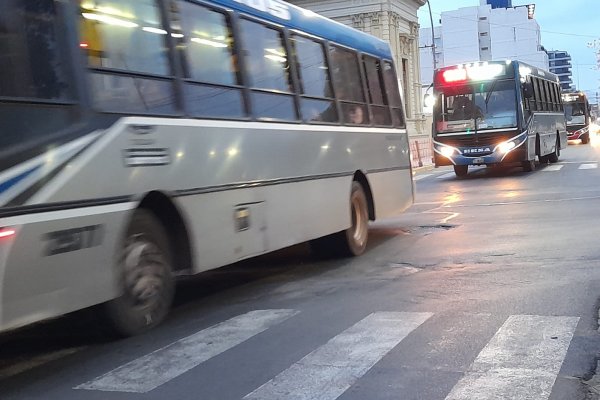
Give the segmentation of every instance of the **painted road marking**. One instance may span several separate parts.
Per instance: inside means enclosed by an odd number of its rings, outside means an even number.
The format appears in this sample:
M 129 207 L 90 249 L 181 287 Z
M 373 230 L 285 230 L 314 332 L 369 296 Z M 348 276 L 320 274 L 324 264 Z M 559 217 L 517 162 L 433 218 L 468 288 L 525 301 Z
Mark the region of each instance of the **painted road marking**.
M 163 384 L 197 366 L 203 362 L 226 351 L 277 324 L 282 322 L 299 312 L 287 309 L 274 309 L 272 310 L 256 310 L 233 318 L 194 334 L 119 367 L 91 381 L 76 387 L 76 389 L 144 393 L 150 391 Z
M 413 180 L 418 181 L 422 179 L 426 178 L 430 176 L 432 176 L 432 174 L 421 174 L 423 175 L 418 175 L 413 178 L 415 179 Z
M 549 165 L 542 169 L 544 170 L 541 171 L 557 171 L 561 170 L 564 166 L 565 165 Z
M 524 400 L 529 399 L 543 400 L 549 398 L 555 381 L 565 357 L 579 318 L 575 317 L 512 315 L 507 320 L 477 357 L 464 377 L 459 381 L 445 400 L 502 399 Z
M 582 170 L 589 169 L 594 169 L 598 168 L 598 164 L 596 163 L 586 163 L 582 164 L 577 168 Z
M 438 179 L 445 179 L 449 178 L 456 177 L 455 173 L 454 172 L 450 172 L 450 173 L 443 174 L 439 176 L 435 177 Z
M 430 313 L 395 312 L 376 312 L 366 317 L 319 348 L 312 352 L 265 384 L 243 398 L 245 399 L 276 400 L 306 400 L 310 399 L 333 400 L 340 396 L 353 384 L 408 335 L 434 314 Z

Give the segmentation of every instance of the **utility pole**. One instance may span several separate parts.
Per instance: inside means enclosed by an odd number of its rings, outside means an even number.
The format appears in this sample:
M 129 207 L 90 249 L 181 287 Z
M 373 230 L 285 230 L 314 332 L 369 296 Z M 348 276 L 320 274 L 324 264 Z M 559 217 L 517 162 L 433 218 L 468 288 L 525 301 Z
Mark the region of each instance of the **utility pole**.
M 595 39 L 592 41 L 587 43 L 587 47 L 592 49 L 595 51 L 596 57 L 596 62 L 597 64 L 596 69 L 600 69 L 600 39 Z M 598 90 L 596 93 L 596 103 L 600 105 L 600 101 L 598 98 Z

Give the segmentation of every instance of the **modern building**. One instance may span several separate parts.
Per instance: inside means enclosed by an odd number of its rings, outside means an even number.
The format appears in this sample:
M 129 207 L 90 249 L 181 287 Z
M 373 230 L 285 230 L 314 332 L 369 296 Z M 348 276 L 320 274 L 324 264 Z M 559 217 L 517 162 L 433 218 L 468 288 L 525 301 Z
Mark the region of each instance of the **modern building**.
M 436 67 L 472 62 L 507 59 L 519 60 L 544 69 L 548 69 L 548 56 L 541 44 L 540 26 L 533 17 L 532 6 L 521 6 L 511 7 L 511 1 L 503 1 L 481 0 L 481 6 L 465 7 L 441 13 L 441 26 L 435 28 L 435 41 Z M 431 27 L 419 29 L 422 85 L 425 89 L 431 84 L 433 77 L 433 60 L 431 44 Z
M 407 117 L 407 127 L 411 136 L 429 136 L 430 133 L 426 126 L 422 111 L 422 106 L 419 48 L 419 29 L 417 12 L 420 7 L 426 4 L 426 0 L 287 0 L 289 2 L 380 38 L 390 43 L 394 55 L 398 78 L 402 88 Z
M 573 84 L 572 77 L 572 68 L 571 57 L 568 52 L 559 50 L 555 51 L 548 51 L 549 63 L 549 70 L 555 74 L 558 75 L 563 92 L 568 92 L 575 91 L 576 89 Z

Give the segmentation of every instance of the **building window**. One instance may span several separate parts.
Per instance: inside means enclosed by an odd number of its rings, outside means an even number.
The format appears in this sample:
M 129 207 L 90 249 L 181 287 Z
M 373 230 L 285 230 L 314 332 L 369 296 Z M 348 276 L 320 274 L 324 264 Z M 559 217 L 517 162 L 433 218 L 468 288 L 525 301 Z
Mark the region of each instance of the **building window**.
M 486 51 L 489 50 L 489 47 L 482 47 L 481 49 L 482 51 Z
M 488 32 L 482 32 L 481 31 L 480 36 L 488 36 Z
M 480 17 L 479 19 L 480 21 L 484 21 L 487 20 L 487 17 Z

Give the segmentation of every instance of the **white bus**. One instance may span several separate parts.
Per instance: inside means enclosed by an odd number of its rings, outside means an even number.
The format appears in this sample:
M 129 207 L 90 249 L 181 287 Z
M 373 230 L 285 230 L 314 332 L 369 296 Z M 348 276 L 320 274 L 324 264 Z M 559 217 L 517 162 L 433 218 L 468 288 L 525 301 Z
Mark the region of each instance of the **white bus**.
M 366 248 L 369 221 L 399 214 L 413 203 L 413 186 L 405 119 L 390 48 L 385 42 L 278 0 L 193 0 L 8 0 L 0 2 L 0 161 L 0 332 L 95 305 L 116 332 L 127 336 L 147 330 L 165 318 L 173 296 L 175 276 L 194 274 L 309 240 L 317 251 L 359 256 Z

